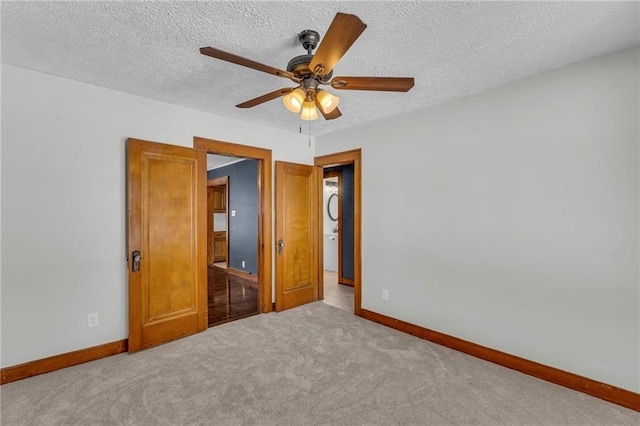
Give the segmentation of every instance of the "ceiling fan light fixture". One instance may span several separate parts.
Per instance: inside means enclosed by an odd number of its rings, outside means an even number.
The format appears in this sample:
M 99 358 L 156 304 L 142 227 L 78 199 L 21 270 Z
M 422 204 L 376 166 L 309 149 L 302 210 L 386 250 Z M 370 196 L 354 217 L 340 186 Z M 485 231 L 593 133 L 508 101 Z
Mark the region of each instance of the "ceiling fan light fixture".
M 294 113 L 300 112 L 303 106 L 303 102 L 305 97 L 305 94 L 302 89 L 298 88 L 283 97 L 283 102 L 286 108 L 290 111 Z
M 325 114 L 328 114 L 334 111 L 337 107 L 340 101 L 339 97 L 333 95 L 329 92 L 325 90 L 317 92 L 317 98 Z
M 319 117 L 318 116 L 317 110 L 313 101 L 304 101 L 302 108 L 301 119 L 309 121 L 310 120 L 315 120 Z
M 414 79 L 410 77 L 365 77 L 351 76 L 333 77 L 335 66 L 368 26 L 355 15 L 337 12 L 321 43 L 319 32 L 307 29 L 298 35 L 298 40 L 306 51 L 306 54 L 296 56 L 289 61 L 285 70 L 266 65 L 238 55 L 211 47 L 200 47 L 200 54 L 293 81 L 297 86 L 281 88 L 237 105 L 236 108 L 250 108 L 281 97 L 286 108 L 296 114 L 300 114 L 301 119 L 308 121 L 318 119 L 318 109 L 325 120 L 333 120 L 343 116 L 338 107 L 340 99 L 336 96 L 319 88 L 319 85 L 329 85 L 336 90 L 352 90 L 406 92 L 414 87 Z

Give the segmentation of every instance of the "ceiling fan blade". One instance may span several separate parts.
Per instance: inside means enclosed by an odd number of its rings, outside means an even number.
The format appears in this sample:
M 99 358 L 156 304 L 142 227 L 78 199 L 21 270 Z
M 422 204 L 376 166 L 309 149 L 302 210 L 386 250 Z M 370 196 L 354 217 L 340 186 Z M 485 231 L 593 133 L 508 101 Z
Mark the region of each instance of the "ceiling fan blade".
M 264 72 L 281 77 L 293 79 L 294 75 L 290 72 L 271 67 L 246 58 L 241 57 L 221 50 L 210 47 L 200 47 L 200 53 L 211 57 L 229 62 Z
M 336 107 L 331 113 L 325 114 L 321 105 L 318 99 L 314 95 L 314 100 L 318 111 L 320 111 L 320 112 L 326 120 L 330 120 L 338 118 L 342 115 L 338 108 Z
M 414 85 L 414 78 L 392 77 L 340 77 L 334 77 L 331 81 L 331 85 L 334 89 L 341 90 L 362 90 L 385 91 L 408 92 Z
M 278 98 L 287 94 L 291 92 L 297 88 L 283 88 L 277 90 L 261 96 L 250 100 L 240 104 L 236 105 L 236 107 L 241 108 L 250 108 L 271 100 Z
M 367 26 L 355 15 L 341 13 L 337 13 L 320 44 L 312 60 L 309 65 L 310 70 L 320 75 L 328 75 L 345 53 L 358 38 Z M 322 66 L 321 70 L 317 72 L 317 66 Z
M 337 108 L 332 111 L 332 112 L 328 114 L 324 114 L 321 109 L 321 112 L 323 116 L 326 120 L 330 120 L 338 118 L 342 116 L 342 115 L 339 109 Z

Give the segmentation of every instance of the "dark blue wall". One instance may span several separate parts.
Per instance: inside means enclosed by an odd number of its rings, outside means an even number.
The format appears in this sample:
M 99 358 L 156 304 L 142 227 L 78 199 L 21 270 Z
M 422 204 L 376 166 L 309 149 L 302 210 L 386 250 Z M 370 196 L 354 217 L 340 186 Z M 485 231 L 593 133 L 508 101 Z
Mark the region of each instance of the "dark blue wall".
M 354 279 L 354 165 L 347 165 L 338 167 L 326 168 L 325 171 L 338 170 L 342 170 L 342 228 L 340 231 L 342 235 L 342 277 L 348 279 Z
M 243 161 L 209 171 L 207 175 L 209 179 L 225 176 L 229 176 L 227 191 L 228 191 L 228 203 L 227 210 L 229 227 L 228 232 L 228 243 L 229 249 L 227 262 L 229 267 L 257 275 L 258 239 L 258 165 L 257 160 L 248 159 Z M 231 217 L 231 210 L 236 210 L 236 215 Z M 244 259 L 245 267 L 241 267 Z
M 342 205 L 343 209 L 342 214 L 342 267 L 343 277 L 349 279 L 354 279 L 354 165 L 349 165 L 342 168 Z

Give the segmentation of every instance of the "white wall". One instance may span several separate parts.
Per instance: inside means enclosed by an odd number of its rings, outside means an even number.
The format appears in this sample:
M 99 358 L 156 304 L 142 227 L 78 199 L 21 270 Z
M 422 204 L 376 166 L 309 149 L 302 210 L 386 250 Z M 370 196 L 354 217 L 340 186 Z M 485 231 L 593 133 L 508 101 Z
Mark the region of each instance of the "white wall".
M 125 226 L 125 138 L 133 137 L 191 147 L 194 135 L 273 149 L 274 159 L 311 164 L 313 156 L 363 147 L 363 307 L 468 340 L 638 392 L 640 388 L 639 198 L 638 50 L 598 58 L 443 105 L 318 138 L 315 155 L 306 137 L 162 103 L 2 64 L 2 246 L 2 367 L 125 338 L 127 333 Z M 86 317 L 89 312 L 100 312 L 100 328 L 86 329 Z M 390 289 L 390 301 L 381 301 L 381 289 Z
M 638 49 L 591 60 L 449 103 L 364 126 L 319 137 L 316 142 L 316 156 L 359 147 L 363 148 L 363 308 L 634 391 L 640 391 L 639 226 L 639 84 Z M 391 291 L 388 303 L 381 300 L 382 288 Z
M 338 224 L 338 221 L 331 218 L 328 213 L 328 207 L 329 197 L 334 194 L 337 194 L 337 188 L 328 185 L 328 180 L 323 178 L 323 202 L 321 207 L 322 211 L 323 221 L 323 269 L 329 271 L 338 272 L 338 239 L 337 234 L 333 231 Z M 335 205 L 337 206 L 337 201 L 335 201 Z
M 274 160 L 312 164 L 314 146 L 309 147 L 308 137 L 188 109 L 2 64 L 2 361 L 4 367 L 126 338 L 128 334 L 125 235 L 125 139 L 129 137 L 192 147 L 193 136 L 197 136 L 272 149 Z M 87 329 L 87 313 L 99 312 L 100 327 Z

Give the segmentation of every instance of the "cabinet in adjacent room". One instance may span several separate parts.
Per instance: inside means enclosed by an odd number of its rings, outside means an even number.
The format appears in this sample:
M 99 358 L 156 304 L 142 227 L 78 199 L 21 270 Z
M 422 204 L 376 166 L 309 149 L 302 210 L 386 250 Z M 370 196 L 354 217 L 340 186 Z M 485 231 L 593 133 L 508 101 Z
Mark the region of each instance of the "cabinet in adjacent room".
M 208 229 L 207 234 L 207 262 L 208 266 L 213 267 L 215 262 L 223 262 L 227 260 L 227 216 L 226 212 L 227 206 L 227 185 L 216 185 L 209 182 L 207 189 L 207 210 L 208 214 L 207 225 Z
M 225 213 L 227 208 L 226 203 L 226 186 L 214 186 L 213 189 L 213 208 L 215 213 Z

